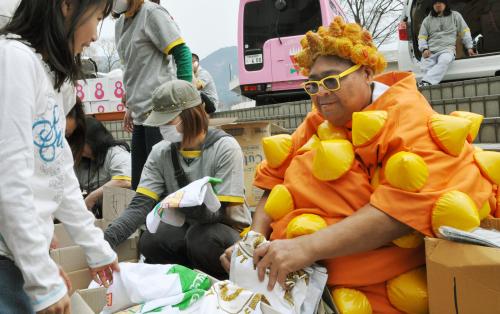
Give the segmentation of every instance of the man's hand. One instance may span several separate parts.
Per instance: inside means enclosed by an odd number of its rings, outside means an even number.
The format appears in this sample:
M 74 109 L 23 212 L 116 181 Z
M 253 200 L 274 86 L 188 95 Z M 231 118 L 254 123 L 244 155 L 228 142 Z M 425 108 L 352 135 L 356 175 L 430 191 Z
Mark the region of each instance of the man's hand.
M 67 293 L 64 297 L 54 304 L 45 309 L 44 309 L 40 311 L 36 313 L 38 314 L 70 314 L 71 312 L 70 303 L 70 299 Z
M 113 272 L 118 272 L 120 271 L 118 263 L 118 260 L 116 260 L 110 264 L 106 265 L 96 268 L 90 268 L 90 272 L 92 277 L 98 284 L 102 285 L 108 289 L 109 285 L 113 282 Z
M 256 249 L 253 256 L 254 264 L 257 268 L 259 280 L 264 281 L 266 270 L 269 269 L 269 275 L 268 290 L 272 291 L 277 281 L 285 290 L 285 281 L 287 276 L 291 273 L 312 265 L 315 261 L 312 252 L 310 243 L 304 242 L 305 237 L 297 237 L 297 238 L 286 240 L 277 240 L 263 244 Z
M 471 48 L 469 49 L 468 50 L 468 55 L 470 56 L 474 56 L 478 54 L 474 51 L 475 50 Z
M 425 58 L 429 58 L 431 55 L 431 51 L 427 49 L 423 51 L 422 56 Z
M 236 243 L 225 250 L 225 252 L 220 256 L 220 260 L 221 264 L 226 271 L 228 274 L 230 270 L 231 258 L 232 254 L 236 245 Z
M 130 133 L 133 132 L 134 125 L 133 124 L 133 120 L 131 114 L 131 112 L 128 108 L 125 113 L 124 119 L 123 122 L 123 128 L 125 131 Z

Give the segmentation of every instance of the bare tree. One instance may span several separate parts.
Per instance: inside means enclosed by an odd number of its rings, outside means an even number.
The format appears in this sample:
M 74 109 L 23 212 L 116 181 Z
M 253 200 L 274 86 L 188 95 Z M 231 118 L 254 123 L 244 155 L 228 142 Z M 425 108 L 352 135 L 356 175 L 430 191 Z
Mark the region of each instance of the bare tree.
M 370 31 L 377 46 L 390 42 L 394 38 L 400 19 L 400 14 L 404 4 L 404 0 L 341 0 L 340 2 L 347 16 Z
M 106 73 L 112 70 L 119 62 L 119 58 L 115 44 L 113 39 L 108 38 L 100 39 L 94 43 L 84 51 L 84 55 L 93 59 L 98 62 L 99 68 L 99 72 L 103 72 Z

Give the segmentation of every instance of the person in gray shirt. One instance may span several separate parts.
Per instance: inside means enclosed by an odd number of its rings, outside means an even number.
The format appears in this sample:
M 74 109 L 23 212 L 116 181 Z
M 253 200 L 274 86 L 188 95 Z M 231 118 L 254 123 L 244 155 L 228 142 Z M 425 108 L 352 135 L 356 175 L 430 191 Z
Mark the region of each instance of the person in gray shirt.
M 151 99 L 153 90 L 163 83 L 176 78 L 192 82 L 191 52 L 181 36 L 179 28 L 169 13 L 164 7 L 152 2 L 141 0 L 115 0 L 113 9 L 114 15 L 119 17 L 115 25 L 115 39 L 118 54 L 124 67 L 124 84 L 126 96 L 126 113 L 124 119 L 124 130 L 132 133 L 132 188 L 136 189 L 145 162 L 154 144 L 161 140 L 161 135 L 157 127 L 148 127 L 143 124 L 152 108 Z
M 208 128 L 208 120 L 200 94 L 194 85 L 185 81 L 173 80 L 162 85 L 153 94 L 153 111 L 143 124 L 153 126 L 159 126 L 164 140 L 154 146 L 144 168 L 136 195 L 120 217 L 113 221 L 105 232 L 105 238 L 114 248 L 124 241 L 144 223 L 148 214 L 160 200 L 195 180 L 208 176 L 221 179 L 222 183 L 215 186 L 217 197 L 221 203 L 220 209 L 214 213 L 208 210 L 204 205 L 192 207 L 177 208 L 187 219 L 181 227 L 161 223 L 156 233 L 144 231 L 139 242 L 139 252 L 146 257 L 146 263 L 177 264 L 199 269 L 219 279 L 226 278 L 227 274 L 220 264 L 219 258 L 225 249 L 239 240 L 239 233 L 252 222 L 244 197 L 243 154 L 238 142 L 232 137 L 221 130 Z
M 457 36 L 460 36 L 464 45 L 468 51 L 468 55 L 472 56 L 476 54 L 473 49 L 473 43 L 470 30 L 460 13 L 453 11 L 449 7 L 448 0 L 432 0 L 433 6 L 431 12 L 424 20 L 421 26 L 418 38 L 418 43 L 419 49 L 422 53 L 421 67 L 424 74 L 419 86 L 434 85 L 440 83 L 446 73 L 451 62 L 455 59 L 456 51 L 456 42 Z
M 127 142 L 115 140 L 112 135 L 101 122 L 92 117 L 85 118 L 85 143 L 80 162 L 75 163 L 75 172 L 79 182 L 88 209 L 92 211 L 97 218 L 102 218 L 102 210 L 103 186 L 113 186 L 125 188 L 130 188 L 131 159 Z
M 199 57 L 197 54 L 193 53 L 192 56 L 192 64 L 195 84 L 198 90 L 205 94 L 212 103 L 213 105 L 213 109 L 209 111 L 206 109 L 207 113 L 212 113 L 216 111 L 218 107 L 219 100 L 217 92 L 215 83 L 210 73 L 205 69 L 201 67 Z

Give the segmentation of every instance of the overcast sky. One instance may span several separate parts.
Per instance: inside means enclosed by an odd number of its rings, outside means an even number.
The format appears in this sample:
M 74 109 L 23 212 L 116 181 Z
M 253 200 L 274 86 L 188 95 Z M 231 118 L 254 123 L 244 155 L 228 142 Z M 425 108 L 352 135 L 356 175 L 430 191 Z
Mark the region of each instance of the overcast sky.
M 202 59 L 220 48 L 231 46 L 236 46 L 237 40 L 238 0 L 216 0 L 212 1 L 202 0 L 161 0 L 161 5 L 165 7 L 174 18 L 180 29 L 182 35 L 192 52 L 197 53 Z M 114 38 L 114 21 L 109 17 L 105 22 L 102 30 L 101 37 L 106 38 Z

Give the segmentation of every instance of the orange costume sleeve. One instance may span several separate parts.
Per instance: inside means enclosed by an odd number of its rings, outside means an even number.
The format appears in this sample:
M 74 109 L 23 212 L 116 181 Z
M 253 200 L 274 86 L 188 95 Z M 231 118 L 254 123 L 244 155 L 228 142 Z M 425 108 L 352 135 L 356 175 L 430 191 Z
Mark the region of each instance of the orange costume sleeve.
M 383 112 L 386 118 L 384 123 L 379 123 L 379 130 L 372 131 L 372 138 L 363 137 L 362 124 L 356 125 L 356 119 L 353 115 L 353 142 L 357 137 L 359 143 L 355 143 L 356 152 L 372 176 L 378 172 L 379 184 L 372 194 L 370 201 L 372 205 L 405 224 L 427 236 L 434 236 L 431 221 L 432 210 L 440 197 L 447 192 L 456 190 L 467 194 L 480 209 L 492 195 L 492 184 L 483 176 L 474 160 L 474 147 L 464 140 L 456 156 L 444 151 L 443 146 L 433 134 L 431 119 L 436 114 L 423 96 L 417 91 L 413 75 L 406 73 L 390 73 L 378 77 L 376 80 L 392 87 L 363 111 L 368 119 L 376 117 L 372 114 Z M 393 162 L 399 157 L 394 157 L 392 165 L 388 166 L 388 161 L 399 152 L 407 152 L 415 155 L 409 155 L 416 163 L 427 168 L 428 173 L 427 177 L 417 170 L 408 169 L 403 166 L 397 175 L 391 174 L 391 169 L 397 169 Z M 413 180 L 417 182 L 405 187 L 405 183 Z

